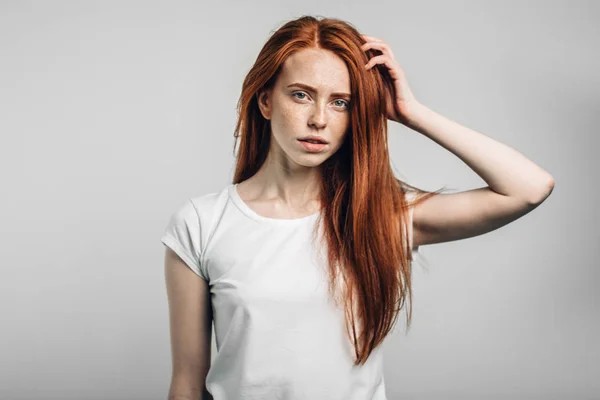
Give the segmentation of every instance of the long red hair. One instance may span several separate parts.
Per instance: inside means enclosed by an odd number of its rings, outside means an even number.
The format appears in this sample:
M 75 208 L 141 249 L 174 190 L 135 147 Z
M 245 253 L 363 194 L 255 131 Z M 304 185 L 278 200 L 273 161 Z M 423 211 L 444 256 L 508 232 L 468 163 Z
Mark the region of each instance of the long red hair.
M 252 177 L 260 168 L 267 156 L 271 140 L 270 122 L 260 114 L 257 93 L 273 86 L 287 57 L 305 48 L 319 48 L 333 52 L 344 61 L 348 69 L 351 83 L 350 122 L 346 138 L 340 149 L 321 165 L 321 218 L 329 268 L 329 293 L 336 299 L 336 282 L 340 276 L 346 285 L 341 297 L 345 309 L 347 333 L 354 346 L 356 358 L 355 365 L 364 364 L 371 353 L 385 338 L 392 329 L 407 298 L 411 301 L 406 323 L 410 326 L 412 315 L 411 264 L 412 256 L 407 234 L 408 208 L 438 193 L 420 190 L 395 178 L 390 165 L 388 150 L 385 86 L 392 83 L 384 66 L 378 65 L 368 71 L 363 66 L 380 51 L 371 49 L 366 52 L 359 47 L 366 42 L 357 30 L 348 23 L 338 19 L 304 16 L 283 25 L 266 42 L 244 81 L 238 104 L 238 119 L 234 134 L 234 153 L 237 138 L 241 138 L 233 181 L 238 183 Z M 404 197 L 407 190 L 414 190 L 420 195 L 409 205 Z M 357 336 L 357 322 L 363 328 Z

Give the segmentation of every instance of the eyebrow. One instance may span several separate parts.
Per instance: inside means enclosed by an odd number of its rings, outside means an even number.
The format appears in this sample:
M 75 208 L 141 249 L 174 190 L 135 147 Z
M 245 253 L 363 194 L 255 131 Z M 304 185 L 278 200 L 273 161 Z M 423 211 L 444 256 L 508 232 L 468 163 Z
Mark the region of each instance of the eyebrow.
M 286 86 L 288 87 L 295 86 L 306 89 L 307 90 L 315 92 L 319 91 L 315 88 L 305 84 L 297 82 L 296 82 Z M 351 98 L 351 96 L 349 93 L 339 92 L 334 92 L 336 93 L 332 93 L 332 97 L 344 97 Z

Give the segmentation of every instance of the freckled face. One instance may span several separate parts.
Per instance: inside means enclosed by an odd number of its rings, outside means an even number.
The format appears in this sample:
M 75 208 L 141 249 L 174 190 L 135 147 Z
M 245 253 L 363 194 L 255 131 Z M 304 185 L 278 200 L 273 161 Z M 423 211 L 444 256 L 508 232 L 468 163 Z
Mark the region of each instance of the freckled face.
M 305 49 L 290 56 L 284 63 L 280 74 L 273 88 L 268 92 L 261 94 L 259 104 L 264 117 L 270 119 L 272 132 L 271 150 L 284 153 L 289 160 L 304 166 L 317 166 L 336 152 L 342 144 L 350 122 L 349 107 L 350 97 L 340 93 L 350 94 L 350 81 L 348 69 L 343 61 L 333 53 L 322 49 Z M 297 140 L 308 135 L 317 135 L 329 142 L 321 152 L 310 152 Z M 315 90 L 296 85 L 296 83 L 308 85 Z

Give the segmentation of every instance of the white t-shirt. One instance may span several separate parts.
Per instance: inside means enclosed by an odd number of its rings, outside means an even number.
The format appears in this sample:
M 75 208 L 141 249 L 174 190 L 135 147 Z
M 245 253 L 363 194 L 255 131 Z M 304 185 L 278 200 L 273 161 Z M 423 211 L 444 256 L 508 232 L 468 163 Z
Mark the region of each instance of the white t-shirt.
M 279 219 L 263 217 L 251 209 L 240 197 L 234 183 L 219 191 L 190 198 L 173 213 L 161 241 L 179 255 L 192 271 L 209 282 L 217 349 L 206 379 L 206 387 L 215 400 L 263 400 L 267 399 L 312 400 L 386 400 L 381 345 L 373 351 L 363 366 L 353 366 L 354 349 L 346 334 L 344 311 L 329 298 L 327 269 L 322 254 L 314 250 L 312 232 L 319 213 L 297 219 Z M 412 221 L 407 226 L 412 248 Z

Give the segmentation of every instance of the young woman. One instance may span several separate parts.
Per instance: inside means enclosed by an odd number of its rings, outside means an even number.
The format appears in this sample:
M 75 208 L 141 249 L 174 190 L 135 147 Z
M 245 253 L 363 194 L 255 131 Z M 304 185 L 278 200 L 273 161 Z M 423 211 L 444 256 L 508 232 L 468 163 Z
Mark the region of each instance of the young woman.
M 307 15 L 282 26 L 266 43 L 243 83 L 235 137 L 241 140 L 233 183 L 219 191 L 190 198 L 173 214 L 162 238 L 166 248 L 165 271 L 169 302 L 173 371 L 169 398 L 180 399 L 212 398 L 218 400 L 271 399 L 386 400 L 380 347 L 411 294 L 411 262 L 418 246 L 464 239 L 495 230 L 528 213 L 549 196 L 555 184 L 551 175 L 515 150 L 438 114 L 416 100 L 388 44 L 377 38 L 361 34 L 348 23 L 335 19 L 317 19 Z M 457 193 L 425 192 L 398 180 L 391 171 L 387 143 L 387 120 L 405 124 L 455 154 L 484 179 L 488 186 Z M 211 363 L 211 329 L 214 322 L 218 353 Z

